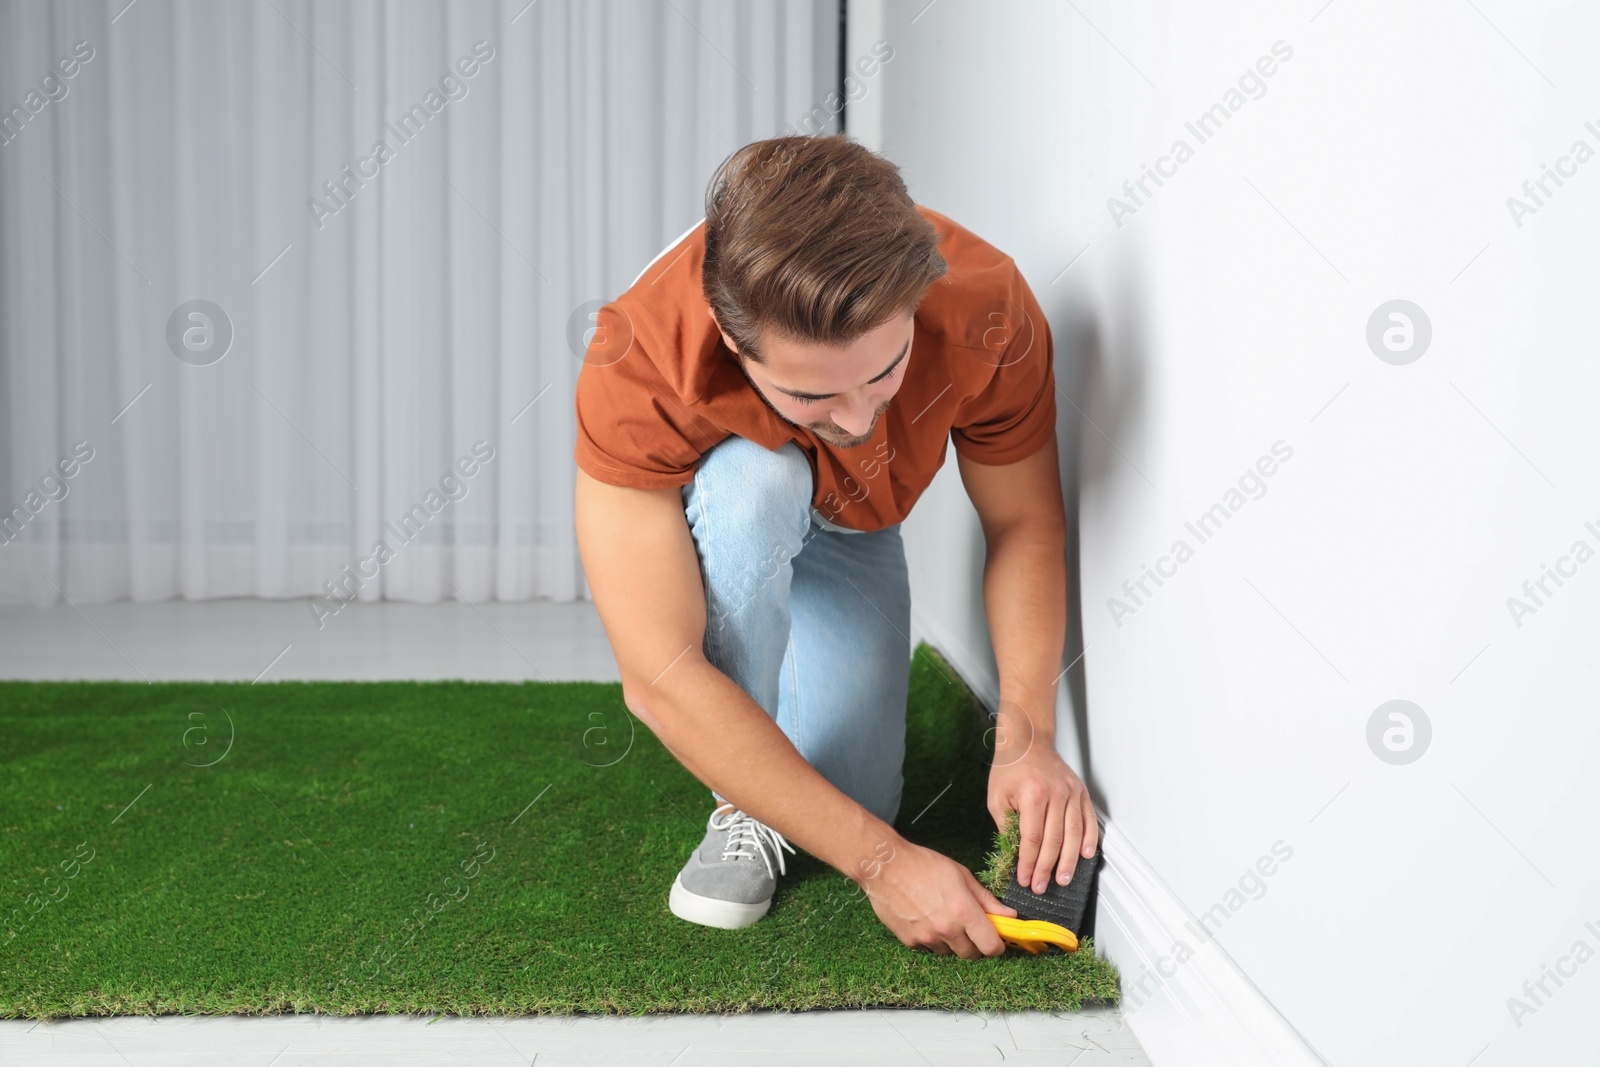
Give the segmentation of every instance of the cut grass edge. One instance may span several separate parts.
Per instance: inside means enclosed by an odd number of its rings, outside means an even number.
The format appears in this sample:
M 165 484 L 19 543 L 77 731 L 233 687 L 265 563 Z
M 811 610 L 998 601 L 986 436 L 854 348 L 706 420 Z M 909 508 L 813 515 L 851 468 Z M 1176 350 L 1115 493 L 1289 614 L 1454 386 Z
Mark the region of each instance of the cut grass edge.
M 994 849 L 987 854 L 984 868 L 978 875 L 980 882 L 998 898 L 1003 898 L 1016 867 L 1020 843 L 1020 829 L 1018 813 L 1010 810 L 1006 816 L 1005 824 L 996 834 Z

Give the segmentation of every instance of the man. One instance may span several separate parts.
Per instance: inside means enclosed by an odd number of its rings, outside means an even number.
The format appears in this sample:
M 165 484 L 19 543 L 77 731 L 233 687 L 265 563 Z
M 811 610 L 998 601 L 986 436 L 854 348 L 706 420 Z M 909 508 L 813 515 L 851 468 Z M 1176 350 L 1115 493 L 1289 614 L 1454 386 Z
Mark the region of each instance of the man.
M 913 203 L 895 166 L 844 136 L 784 137 L 749 144 L 725 160 L 708 185 L 706 218 L 647 267 L 625 294 L 600 309 L 576 388 L 577 532 L 587 580 L 619 666 L 626 704 L 717 800 L 703 840 L 669 890 L 670 909 L 685 920 L 732 929 L 765 915 L 792 841 L 862 885 L 880 919 L 906 945 L 973 958 L 1005 951 L 985 913 L 1014 916 L 960 864 L 898 835 L 909 666 L 909 590 L 899 524 L 942 464 L 948 439 L 986 535 L 985 601 L 1001 689 L 987 807 L 998 823 L 1009 809 L 1020 813 L 1019 881 L 1040 893 L 1053 877 L 1065 885 L 1081 855 L 1094 856 L 1098 825 L 1085 787 L 1054 751 L 1054 708 L 1065 634 L 1065 529 L 1057 463 L 1052 347 L 1047 321 L 1011 259 L 944 216 Z

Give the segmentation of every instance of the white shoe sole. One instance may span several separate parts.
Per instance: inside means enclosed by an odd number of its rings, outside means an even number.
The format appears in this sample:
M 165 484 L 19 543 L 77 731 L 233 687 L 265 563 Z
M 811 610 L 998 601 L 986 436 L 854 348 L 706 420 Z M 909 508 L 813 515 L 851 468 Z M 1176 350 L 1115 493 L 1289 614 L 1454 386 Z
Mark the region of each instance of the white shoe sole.
M 675 878 L 669 896 L 669 908 L 674 915 L 689 922 L 720 929 L 739 929 L 753 924 L 763 917 L 770 908 L 771 900 L 751 904 L 722 900 L 696 894 L 686 889 L 679 878 Z

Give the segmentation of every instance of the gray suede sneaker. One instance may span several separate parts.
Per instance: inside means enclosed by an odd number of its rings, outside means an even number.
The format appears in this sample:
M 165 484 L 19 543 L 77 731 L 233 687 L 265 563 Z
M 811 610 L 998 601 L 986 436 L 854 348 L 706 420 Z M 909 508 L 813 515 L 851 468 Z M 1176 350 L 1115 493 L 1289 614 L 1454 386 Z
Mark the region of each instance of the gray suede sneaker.
M 738 929 L 755 923 L 769 910 L 778 875 L 786 872 L 783 850 L 794 851 L 781 834 L 726 802 L 721 802 L 709 818 L 706 835 L 675 880 L 668 897 L 671 913 L 689 922 L 725 929 Z

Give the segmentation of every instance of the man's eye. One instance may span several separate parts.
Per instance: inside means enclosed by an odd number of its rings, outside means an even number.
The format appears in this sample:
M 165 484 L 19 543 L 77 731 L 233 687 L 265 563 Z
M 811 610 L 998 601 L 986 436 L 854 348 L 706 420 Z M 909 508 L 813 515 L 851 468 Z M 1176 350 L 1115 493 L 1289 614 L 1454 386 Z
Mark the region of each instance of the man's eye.
M 793 397 L 792 398 L 797 404 L 806 405 L 812 404 L 818 402 L 813 398 Z

